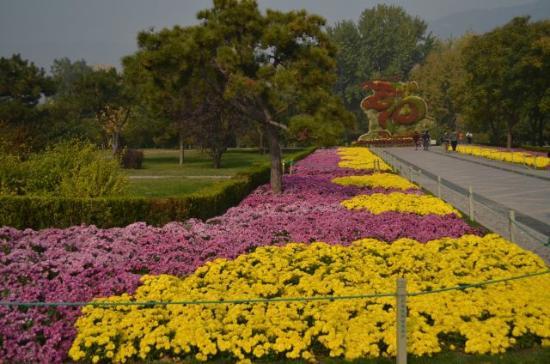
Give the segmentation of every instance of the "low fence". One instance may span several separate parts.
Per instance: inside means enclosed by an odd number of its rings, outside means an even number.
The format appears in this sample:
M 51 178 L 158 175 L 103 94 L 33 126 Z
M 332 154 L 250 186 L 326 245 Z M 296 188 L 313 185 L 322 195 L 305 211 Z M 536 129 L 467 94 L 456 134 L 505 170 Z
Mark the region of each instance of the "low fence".
M 470 221 L 478 223 L 542 257 L 546 263 L 550 265 L 550 225 L 519 212 L 512 210 L 501 204 L 476 193 L 475 186 L 471 186 L 467 189 L 410 163 L 382 149 L 372 148 L 374 152 L 397 172 L 438 197 L 448 202 L 467 215 Z

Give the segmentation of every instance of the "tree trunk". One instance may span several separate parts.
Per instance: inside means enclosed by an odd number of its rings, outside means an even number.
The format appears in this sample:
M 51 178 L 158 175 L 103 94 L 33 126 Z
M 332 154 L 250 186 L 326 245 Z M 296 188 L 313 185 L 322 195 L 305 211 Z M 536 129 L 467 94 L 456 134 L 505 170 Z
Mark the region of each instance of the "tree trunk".
M 492 122 L 494 121 L 489 120 L 490 132 L 490 136 L 489 136 L 491 144 L 498 145 L 499 141 L 499 135 L 497 122 Z
M 545 121 L 544 117 L 539 117 L 538 125 L 537 130 L 537 144 L 535 145 L 542 146 L 544 145 L 544 131 Z
M 511 115 L 511 116 L 506 124 L 507 128 L 507 148 L 510 149 L 512 148 L 512 141 L 513 137 L 512 134 L 513 127 L 519 123 L 520 119 L 519 115 L 513 113 L 509 111 L 508 114 Z
M 119 142 L 120 138 L 119 137 L 119 133 L 115 131 L 113 134 L 112 139 L 112 154 L 115 155 L 118 153 L 119 149 Z
M 266 130 L 267 138 L 269 143 L 271 164 L 271 184 L 272 192 L 276 194 L 281 194 L 283 189 L 282 182 L 282 173 L 281 152 L 278 135 L 278 132 L 275 126 L 267 125 Z
M 217 169 L 221 168 L 221 161 L 223 153 L 224 152 L 218 151 L 214 151 L 213 156 L 213 160 L 214 168 Z
M 262 154 L 262 156 L 265 152 L 264 147 L 264 135 L 263 131 L 260 130 L 259 133 L 260 136 L 259 141 L 260 154 Z
M 508 127 L 507 130 L 507 148 L 510 149 L 511 149 L 512 145 L 512 132 L 511 127 Z
M 179 137 L 179 164 L 180 166 L 183 165 L 184 159 L 184 137 L 183 132 L 180 128 Z

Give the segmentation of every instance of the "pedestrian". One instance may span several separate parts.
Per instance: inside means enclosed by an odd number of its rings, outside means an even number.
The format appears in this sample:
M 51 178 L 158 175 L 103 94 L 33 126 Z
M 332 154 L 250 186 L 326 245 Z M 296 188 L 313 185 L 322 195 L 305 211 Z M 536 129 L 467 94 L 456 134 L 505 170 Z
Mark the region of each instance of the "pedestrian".
M 453 151 L 457 151 L 456 150 L 458 143 L 458 135 L 456 131 L 453 131 L 450 136 L 451 146 Z
M 431 138 L 429 133 L 428 130 L 425 130 L 423 134 L 422 133 L 423 149 L 428 152 L 430 143 Z
M 470 146 L 471 143 L 472 145 L 473 135 L 469 130 L 466 134 L 467 142 Z
M 445 152 L 448 152 L 449 144 L 449 133 L 446 131 L 442 137 L 442 145 Z
M 413 140 L 415 144 L 415 150 L 419 150 L 418 149 L 420 145 L 420 139 L 421 137 L 418 131 L 415 131 L 413 135 Z

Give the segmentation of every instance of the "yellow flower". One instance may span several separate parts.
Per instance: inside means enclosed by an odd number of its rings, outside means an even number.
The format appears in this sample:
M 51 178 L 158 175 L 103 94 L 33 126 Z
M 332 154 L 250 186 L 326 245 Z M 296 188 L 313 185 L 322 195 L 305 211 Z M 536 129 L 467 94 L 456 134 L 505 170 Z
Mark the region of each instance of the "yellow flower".
M 382 159 L 373 154 L 368 148 L 360 147 L 354 147 L 350 148 L 339 148 L 338 153 L 340 157 L 339 167 L 344 168 L 348 168 L 362 170 L 373 170 L 378 168 L 382 171 L 391 171 L 391 167 L 385 163 Z
M 462 215 L 450 205 L 438 198 L 428 195 L 407 194 L 405 193 L 395 192 L 388 194 L 375 193 L 371 195 L 359 195 L 347 200 L 342 201 L 341 204 L 348 209 L 365 209 L 374 214 L 380 214 L 384 212 L 393 211 L 408 213 L 414 213 L 420 215 L 426 215 L 433 214 L 440 215 L 455 214 L 460 217 Z
M 489 159 L 502 161 L 512 163 L 529 165 L 530 166 L 541 169 L 547 168 L 550 164 L 550 158 L 542 155 L 536 155 L 524 152 L 516 152 L 497 149 L 493 148 L 474 146 L 461 145 L 457 147 L 457 152 L 461 153 Z
M 375 173 L 371 175 L 361 175 L 341 177 L 334 178 L 331 182 L 341 185 L 347 186 L 349 185 L 375 187 L 392 188 L 404 190 L 413 188 L 417 188 L 417 186 L 406 179 L 395 174 L 387 173 Z
M 390 244 L 372 239 L 362 239 L 347 247 L 322 243 L 302 244 L 292 243 L 282 247 L 266 246 L 232 260 L 217 259 L 204 265 L 193 274 L 183 278 L 167 275 L 145 276 L 134 295 L 113 296 L 99 301 L 151 301 L 160 296 L 167 301 L 241 299 L 264 297 L 307 297 L 325 295 L 338 296 L 389 293 L 395 292 L 395 280 L 399 277 L 406 277 L 408 292 L 423 292 L 512 277 L 548 269 L 540 258 L 493 233 L 483 237 L 468 235 L 458 238 L 443 238 L 423 244 L 411 239 L 400 239 Z M 74 360 L 110 360 L 117 362 L 145 357 L 151 348 L 162 350 L 168 357 L 183 358 L 193 351 L 197 360 L 209 360 L 217 355 L 230 356 L 235 360 L 248 360 L 269 355 L 283 355 L 289 358 L 312 359 L 313 344 L 320 345 L 332 355 L 349 359 L 395 355 L 395 297 L 366 297 L 361 299 L 206 305 L 175 305 L 119 309 L 108 307 L 90 307 L 76 322 L 77 335 L 68 354 Z M 464 339 L 466 353 L 499 353 L 515 345 L 514 339 L 526 334 L 537 336 L 546 346 L 550 340 L 550 275 L 542 275 L 523 280 L 408 297 L 409 353 L 417 355 L 430 355 L 456 343 L 445 338 L 449 333 Z M 112 350 L 105 350 L 96 343 L 106 337 L 118 337 Z

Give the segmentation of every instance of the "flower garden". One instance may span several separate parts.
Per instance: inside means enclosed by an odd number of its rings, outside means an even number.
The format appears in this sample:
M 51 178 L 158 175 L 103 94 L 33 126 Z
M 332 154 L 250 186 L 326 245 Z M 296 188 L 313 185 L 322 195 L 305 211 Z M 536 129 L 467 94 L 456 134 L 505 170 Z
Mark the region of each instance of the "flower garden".
M 457 152 L 485 158 L 495 160 L 518 164 L 522 164 L 539 169 L 545 169 L 550 168 L 550 158 L 541 152 L 533 152 L 524 150 L 510 151 L 505 149 L 501 149 L 485 147 L 464 145 L 459 145 L 457 148 Z
M 87 307 L 24 307 L 0 306 L 0 357 L 7 362 L 59 363 L 69 360 L 89 362 L 117 362 L 176 358 L 251 360 L 258 358 L 299 358 L 312 361 L 323 355 L 348 359 L 396 355 L 395 298 L 385 294 L 395 292 L 396 277 L 407 277 L 409 292 L 427 292 L 450 288 L 441 292 L 408 297 L 408 352 L 419 356 L 450 350 L 472 353 L 500 353 L 515 347 L 550 346 L 550 274 L 465 289 L 465 285 L 547 271 L 548 267 L 539 257 L 497 236 L 468 226 L 452 206 L 426 193 L 405 179 L 392 173 L 390 167 L 364 147 L 318 150 L 295 166 L 293 174 L 284 176 L 284 194 L 274 195 L 263 185 L 224 215 L 206 221 L 194 220 L 154 227 L 139 222 L 123 228 L 99 229 L 93 226 L 79 226 L 66 229 L 21 230 L 5 227 L 0 229 L 0 292 L 2 301 L 94 302 Z M 346 300 L 301 300 L 278 302 L 248 302 L 227 304 L 130 304 L 140 302 L 175 302 L 351 296 L 368 294 L 381 296 Z

